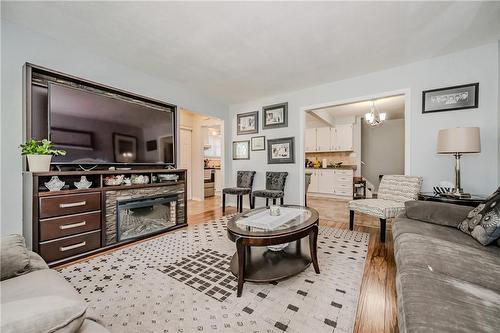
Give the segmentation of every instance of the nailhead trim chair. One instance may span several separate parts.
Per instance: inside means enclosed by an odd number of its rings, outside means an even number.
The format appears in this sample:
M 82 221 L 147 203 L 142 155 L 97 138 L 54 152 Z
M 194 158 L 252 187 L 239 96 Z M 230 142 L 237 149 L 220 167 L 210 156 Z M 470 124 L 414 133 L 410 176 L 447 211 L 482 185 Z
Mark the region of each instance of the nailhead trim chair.
M 380 219 L 380 238 L 381 242 L 385 242 L 386 224 L 386 219 L 395 217 L 405 211 L 405 201 L 417 200 L 422 184 L 422 177 L 398 175 L 385 175 L 382 179 L 379 188 L 377 199 L 369 199 L 353 200 L 348 203 L 348 207 L 350 211 L 350 216 L 349 229 L 353 231 L 354 221 L 354 211 L 377 217 Z
M 252 205 L 252 190 L 254 178 L 256 171 L 237 171 L 237 183 L 236 187 L 228 188 L 224 188 L 222 191 L 222 207 L 223 215 L 225 212 L 225 200 L 226 194 L 235 195 L 237 196 L 237 211 L 241 213 L 243 210 L 243 195 L 249 195 L 249 202 L 250 208 Z
M 275 205 L 278 198 L 280 199 L 280 204 L 283 205 L 284 203 L 284 191 L 287 175 L 288 177 L 288 172 L 266 172 L 266 189 L 253 191 L 252 196 L 252 208 L 256 207 L 255 206 L 255 197 L 261 197 L 266 198 L 266 206 L 270 205 L 269 204 L 269 199 L 273 199 L 273 205 Z
M 305 175 L 305 193 L 304 202 L 304 206 L 307 207 L 307 194 L 308 190 L 311 180 L 312 173 L 308 172 L 306 172 Z

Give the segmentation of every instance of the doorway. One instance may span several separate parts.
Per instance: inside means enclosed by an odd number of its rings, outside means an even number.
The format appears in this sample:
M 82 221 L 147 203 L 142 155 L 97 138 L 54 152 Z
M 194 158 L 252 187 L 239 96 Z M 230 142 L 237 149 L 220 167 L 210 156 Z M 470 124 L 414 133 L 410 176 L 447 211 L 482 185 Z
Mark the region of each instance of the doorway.
M 183 169 L 187 169 L 187 199 L 192 201 L 192 176 L 191 178 L 192 164 L 191 152 L 192 150 L 192 130 L 187 128 L 180 128 L 180 163 L 179 167 Z
M 220 195 L 223 186 L 224 162 L 224 123 L 222 119 L 201 114 L 185 109 L 181 109 L 179 120 L 180 136 L 179 151 L 179 167 L 187 169 L 188 193 L 188 211 L 190 216 L 203 213 L 209 210 L 219 209 L 220 205 Z
M 354 198 L 365 198 L 376 197 L 381 176 L 389 174 L 409 174 L 409 150 L 408 137 L 409 95 L 407 91 L 399 91 L 303 108 L 304 114 L 304 153 L 303 157 L 304 177 L 309 179 L 309 185 L 304 182 L 305 201 L 320 212 L 320 217 L 329 220 L 338 220 L 340 215 L 347 215 L 347 209 L 330 209 L 334 207 L 345 207 L 346 203 Z M 369 227 L 372 221 L 365 221 Z M 378 221 L 374 221 L 373 225 L 378 225 Z M 362 186 L 358 187 L 359 182 Z

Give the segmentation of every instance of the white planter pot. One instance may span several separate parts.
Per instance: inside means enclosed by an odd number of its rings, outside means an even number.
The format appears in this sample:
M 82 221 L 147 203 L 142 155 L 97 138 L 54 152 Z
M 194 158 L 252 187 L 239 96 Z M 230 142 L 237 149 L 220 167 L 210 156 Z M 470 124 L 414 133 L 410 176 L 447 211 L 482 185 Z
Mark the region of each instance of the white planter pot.
M 45 172 L 50 171 L 50 164 L 52 157 L 52 155 L 26 155 L 28 161 L 29 171 L 34 172 Z

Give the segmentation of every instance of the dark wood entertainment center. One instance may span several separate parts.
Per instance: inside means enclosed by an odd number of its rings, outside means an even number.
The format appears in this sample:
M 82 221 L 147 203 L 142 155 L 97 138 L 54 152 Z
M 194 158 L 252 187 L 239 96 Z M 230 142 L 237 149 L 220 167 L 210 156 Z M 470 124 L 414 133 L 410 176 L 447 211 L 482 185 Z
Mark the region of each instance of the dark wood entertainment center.
M 59 165 L 56 163 L 51 166 L 51 171 L 34 173 L 27 171 L 23 172 L 24 195 L 23 202 L 23 232 L 28 246 L 41 255 L 52 267 L 106 250 L 183 227 L 187 225 L 187 170 L 175 168 L 176 164 L 126 164 L 118 165 L 114 163 L 94 165 L 90 163 L 64 164 Z M 172 110 L 175 124 L 177 106 L 139 95 L 27 63 L 23 68 L 24 78 L 24 140 L 46 138 L 48 121 L 48 108 L 45 97 L 47 88 L 47 82 L 53 82 L 133 103 Z M 130 202 L 144 204 L 138 208 L 124 209 L 123 216 L 128 216 L 136 211 L 147 214 L 156 204 L 169 218 L 163 218 L 166 222 L 150 232 L 120 238 L 120 204 Z M 111 176 L 142 176 L 148 181 L 132 184 L 106 185 L 105 178 Z M 54 176 L 65 182 L 66 186 L 57 191 L 49 191 L 45 185 Z M 93 183 L 88 189 L 77 189 L 75 183 L 83 176 Z M 173 134 L 173 153 L 175 157 L 177 125 Z M 23 169 L 27 170 L 26 162 L 23 160 Z M 149 220 L 156 221 L 148 216 Z

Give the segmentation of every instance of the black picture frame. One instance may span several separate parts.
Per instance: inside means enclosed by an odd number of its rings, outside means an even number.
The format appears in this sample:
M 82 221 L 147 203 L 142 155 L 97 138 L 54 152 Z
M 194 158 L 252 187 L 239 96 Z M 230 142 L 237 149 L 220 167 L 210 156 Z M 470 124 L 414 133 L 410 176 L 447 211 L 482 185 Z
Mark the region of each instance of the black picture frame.
M 232 154 L 233 160 L 249 160 L 250 158 L 250 140 L 245 140 L 241 141 L 233 141 L 233 150 Z M 237 151 L 237 146 L 240 145 L 246 145 L 246 155 L 244 156 L 238 156 Z
M 288 127 L 288 102 L 280 103 L 262 107 L 263 119 L 263 129 L 270 129 L 284 127 Z
M 467 84 L 435 89 L 423 91 L 422 94 L 422 114 L 428 113 L 450 111 L 478 108 L 479 96 L 479 83 L 473 83 L 471 84 Z M 462 96 L 466 95 L 466 97 Z
M 257 111 L 251 111 L 253 112 L 249 112 L 238 114 L 237 115 L 237 125 L 236 123 L 237 131 L 237 135 L 255 134 L 258 133 L 259 129 L 259 112 Z M 241 129 L 242 122 L 247 118 L 254 122 L 252 128 L 248 129 Z
M 267 148 L 268 164 L 295 164 L 294 143 L 294 137 L 287 137 L 285 138 L 271 139 L 267 140 Z M 283 156 L 285 154 L 288 156 Z M 288 146 L 288 148 L 285 147 Z
M 266 141 L 265 136 L 256 136 L 251 138 L 251 150 L 254 151 L 261 151 L 266 150 Z M 254 149 L 254 140 L 262 138 L 263 141 L 262 148 Z
M 113 133 L 113 150 L 115 162 L 122 163 L 134 163 L 137 158 L 137 147 L 138 149 L 137 141 L 137 137 L 118 133 Z M 123 156 L 123 149 L 129 150 L 130 156 Z

